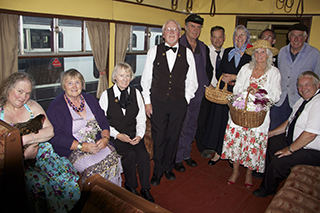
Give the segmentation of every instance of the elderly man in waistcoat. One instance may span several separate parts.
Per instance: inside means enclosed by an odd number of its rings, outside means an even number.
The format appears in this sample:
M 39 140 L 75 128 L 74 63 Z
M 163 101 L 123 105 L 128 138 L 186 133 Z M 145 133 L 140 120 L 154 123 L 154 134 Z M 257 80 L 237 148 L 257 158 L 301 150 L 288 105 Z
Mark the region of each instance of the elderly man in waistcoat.
M 210 61 L 209 48 L 201 41 L 198 38 L 200 35 L 203 23 L 203 18 L 196 14 L 192 14 L 187 17 L 185 21 L 185 25 L 186 33 L 181 36 L 179 43 L 192 51 L 195 59 L 197 76 L 199 85 L 194 98 L 190 101 L 182 127 L 181 133 L 180 135 L 178 149 L 175 162 L 175 170 L 180 172 L 184 172 L 185 168 L 182 162 L 184 161 L 188 166 L 193 167 L 197 166 L 197 163 L 192 159 L 190 155 L 191 149 L 191 145 L 194 140 L 196 134 L 197 128 L 197 122 L 201 103 L 204 96 L 205 88 L 204 86 L 209 86 L 211 80 L 213 75 L 213 68 Z
M 148 52 L 144 69 L 141 80 L 142 92 L 145 101 L 146 115 L 151 118 L 151 131 L 154 144 L 154 167 L 153 176 L 151 179 L 151 184 L 156 186 L 160 184 L 161 177 L 165 174 L 167 180 L 174 180 L 175 178 L 173 171 L 181 128 L 186 112 L 188 104 L 193 97 L 198 87 L 198 83 L 194 58 L 192 53 L 189 49 L 178 43 L 180 37 L 181 29 L 180 25 L 177 21 L 170 19 L 162 27 L 163 36 L 165 43 L 152 47 Z

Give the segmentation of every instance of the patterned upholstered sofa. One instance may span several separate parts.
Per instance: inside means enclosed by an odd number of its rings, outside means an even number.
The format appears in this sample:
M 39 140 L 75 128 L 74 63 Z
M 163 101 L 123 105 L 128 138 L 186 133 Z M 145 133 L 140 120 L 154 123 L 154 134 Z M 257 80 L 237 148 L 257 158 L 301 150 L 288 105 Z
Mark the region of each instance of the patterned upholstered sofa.
M 26 187 L 25 185 L 21 138 L 19 131 L 6 123 L 0 120 L 0 198 L 0 212 L 28 212 Z M 134 194 L 106 180 L 99 175 L 95 175 L 83 181 L 81 178 L 78 182 L 81 189 L 81 197 L 78 203 L 70 213 L 87 212 L 120 212 L 129 213 L 152 212 L 161 212 L 165 213 L 169 211 Z
M 272 200 L 265 212 L 268 213 L 296 212 L 299 213 L 303 212 L 314 213 L 320 213 L 320 167 L 303 165 L 298 165 L 293 167 L 290 174 L 285 182 L 283 187 L 279 190 Z

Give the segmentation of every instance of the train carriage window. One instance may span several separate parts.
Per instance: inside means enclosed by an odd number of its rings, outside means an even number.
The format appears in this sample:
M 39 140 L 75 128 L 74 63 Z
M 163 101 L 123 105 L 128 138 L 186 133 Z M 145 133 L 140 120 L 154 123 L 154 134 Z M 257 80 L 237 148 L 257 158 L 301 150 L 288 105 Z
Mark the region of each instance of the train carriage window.
M 125 61 L 131 65 L 134 72 L 135 72 L 135 76 L 140 76 L 142 73 L 145 63 L 147 52 L 149 49 L 155 45 L 160 44 L 162 41 L 162 28 L 160 27 L 156 27 L 136 26 L 132 26 L 131 29 L 130 36 L 130 40 L 128 45 L 127 52 L 125 59 Z
M 58 19 L 58 24 L 55 28 L 56 32 L 63 34 L 63 40 L 58 40 L 59 46 L 59 52 L 63 52 L 80 51 L 82 50 L 82 21 L 78 20 L 60 19 Z M 63 42 L 62 46 L 61 42 Z
M 71 68 L 74 68 L 80 71 L 84 77 L 86 84 L 85 92 L 90 93 L 95 96 L 99 75 L 95 75 L 96 66 L 95 65 L 88 35 L 88 31 L 84 20 L 80 20 L 53 18 L 36 17 L 28 16 L 20 16 L 19 21 L 19 41 L 18 64 L 18 70 L 27 72 L 32 75 L 36 82 L 35 89 L 35 95 L 34 99 L 37 101 L 46 109 L 52 100 L 62 91 L 60 87 L 60 75 L 65 71 Z

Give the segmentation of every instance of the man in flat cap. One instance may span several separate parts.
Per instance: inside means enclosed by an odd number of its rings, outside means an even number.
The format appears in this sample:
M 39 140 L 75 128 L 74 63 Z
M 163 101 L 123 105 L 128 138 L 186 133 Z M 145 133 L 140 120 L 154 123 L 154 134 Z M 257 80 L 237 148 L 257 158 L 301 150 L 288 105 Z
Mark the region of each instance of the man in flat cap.
M 287 120 L 292 111 L 292 107 L 300 97 L 296 87 L 296 82 L 299 75 L 305 71 L 311 71 L 315 72 L 320 77 L 320 55 L 319 50 L 311 46 L 306 42 L 308 35 L 308 29 L 305 25 L 301 24 L 295 24 L 289 27 L 288 38 L 290 42 L 288 45 L 281 48 L 278 57 L 278 67 L 280 71 L 281 75 L 281 85 L 282 93 L 279 100 L 271 110 L 270 114 L 271 118 L 270 130 L 272 130 Z
M 197 121 L 199 113 L 201 103 L 203 96 L 204 98 L 205 85 L 208 86 L 211 81 L 213 73 L 213 68 L 210 61 L 209 52 L 209 48 L 201 41 L 197 39 L 200 35 L 203 23 L 203 18 L 196 14 L 191 14 L 186 18 L 185 23 L 185 34 L 181 36 L 179 43 L 184 46 L 190 49 L 193 53 L 195 59 L 197 76 L 198 80 L 198 88 L 193 99 L 192 98 L 188 106 L 185 118 L 182 127 L 180 135 L 178 149 L 175 162 L 175 170 L 180 172 L 184 172 L 185 168 L 182 162 L 184 161 L 188 166 L 193 167 L 197 166 L 197 164 L 190 156 L 191 148 L 191 144 L 194 140 L 197 128 Z

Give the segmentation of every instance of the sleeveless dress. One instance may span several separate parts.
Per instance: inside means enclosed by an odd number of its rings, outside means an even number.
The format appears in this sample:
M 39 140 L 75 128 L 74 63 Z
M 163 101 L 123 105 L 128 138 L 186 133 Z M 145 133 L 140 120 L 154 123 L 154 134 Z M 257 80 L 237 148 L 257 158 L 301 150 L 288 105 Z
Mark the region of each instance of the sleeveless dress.
M 92 154 L 78 150 L 74 150 L 69 157 L 70 162 L 73 164 L 77 171 L 79 171 L 83 180 L 95 174 L 99 174 L 106 179 L 111 182 L 121 187 L 122 182 L 121 173 L 122 173 L 122 169 L 120 157 L 117 153 L 114 147 L 108 143 L 107 147 L 101 150 L 96 154 Z M 79 142 L 95 143 L 96 134 L 98 134 L 101 130 L 88 104 L 85 101 L 86 111 L 86 118 L 84 119 L 79 115 L 68 105 L 69 110 L 73 119 L 72 127 L 73 135 Z
M 29 212 L 69 212 L 76 204 L 80 197 L 81 192 L 77 182 L 79 178 L 75 169 L 66 157 L 61 157 L 55 153 L 51 144 L 47 142 L 39 143 L 38 153 L 36 157 L 36 161 L 35 166 L 25 166 L 25 175 L 28 198 Z M 29 107 L 25 104 L 24 106 L 30 114 L 30 119 L 35 118 Z M 4 111 L 1 107 L 1 112 L 0 119 L 4 121 Z
M 230 117 L 226 128 L 221 158 L 224 159 L 230 159 L 233 161 L 237 162 L 251 170 L 257 170 L 257 172 L 263 173 L 265 169 L 265 161 L 267 144 L 268 136 L 268 132 L 257 131 L 257 128 L 252 128 L 242 127 L 237 125 L 232 122 Z M 250 84 L 255 84 L 263 88 L 267 80 L 267 73 L 266 73 L 259 77 L 261 78 L 257 78 L 250 77 Z M 270 122 L 269 113 L 268 111 L 264 122 Z

